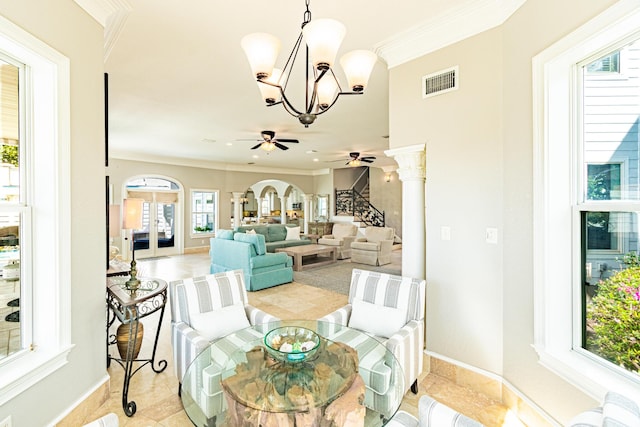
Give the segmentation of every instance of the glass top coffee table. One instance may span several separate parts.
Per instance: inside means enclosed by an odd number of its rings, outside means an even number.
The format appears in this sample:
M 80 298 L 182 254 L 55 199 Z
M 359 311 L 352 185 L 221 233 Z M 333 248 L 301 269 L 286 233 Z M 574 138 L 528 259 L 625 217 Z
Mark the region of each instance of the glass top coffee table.
M 344 326 L 313 320 L 284 320 L 240 330 L 214 342 L 196 357 L 186 371 L 182 382 L 181 395 L 183 406 L 193 425 L 231 427 L 269 425 L 285 427 L 299 427 L 317 425 L 342 427 L 354 425 L 383 426 L 395 413 L 399 407 L 405 390 L 402 371 L 398 361 L 378 340 L 362 332 Z M 264 337 L 269 331 L 283 327 L 308 329 L 318 334 L 320 342 L 315 352 L 306 359 L 293 361 L 274 357 L 266 347 Z

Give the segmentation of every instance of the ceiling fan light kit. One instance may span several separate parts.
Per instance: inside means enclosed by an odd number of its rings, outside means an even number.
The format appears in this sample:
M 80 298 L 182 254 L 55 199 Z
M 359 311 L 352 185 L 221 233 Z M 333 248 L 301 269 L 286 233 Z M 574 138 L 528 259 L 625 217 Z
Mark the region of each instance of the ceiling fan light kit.
M 256 79 L 263 98 L 268 106 L 281 104 L 288 113 L 297 118 L 306 127 L 313 123 L 317 116 L 329 110 L 341 95 L 362 94 L 366 86 L 378 56 L 371 51 L 363 50 L 352 51 L 342 56 L 340 62 L 346 76 L 350 91 L 343 91 L 334 72 L 334 65 L 338 50 L 346 33 L 344 25 L 334 19 L 318 19 L 312 22 L 309 7 L 309 0 L 305 0 L 306 8 L 302 24 L 302 30 L 287 60 L 283 69 L 274 68 L 280 48 L 280 41 L 275 37 L 266 33 L 252 33 L 242 38 L 241 45 L 249 61 L 252 72 Z M 305 104 L 303 109 L 296 108 L 286 96 L 287 85 L 300 48 L 304 42 L 306 57 Z
M 260 148 L 268 153 L 275 150 L 276 148 L 280 148 L 282 150 L 288 150 L 288 147 L 280 143 L 288 143 L 296 143 L 300 142 L 296 139 L 278 138 L 277 140 L 275 137 L 275 132 L 270 130 L 265 130 L 261 132 L 262 140 L 258 140 L 260 144 L 257 144 L 250 149 L 255 149 Z

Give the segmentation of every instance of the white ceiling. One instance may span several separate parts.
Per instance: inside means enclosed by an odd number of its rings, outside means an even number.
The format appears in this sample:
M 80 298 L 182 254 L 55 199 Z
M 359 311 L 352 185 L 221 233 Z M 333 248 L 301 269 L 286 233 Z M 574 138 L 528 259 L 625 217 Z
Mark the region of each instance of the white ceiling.
M 254 32 L 268 32 L 277 36 L 282 44 L 278 65 L 282 67 L 299 33 L 305 7 L 304 0 L 227 0 L 192 0 L 185 2 L 152 0 L 75 0 L 105 26 L 105 70 L 109 75 L 109 149 L 112 157 L 261 171 L 271 168 L 309 173 L 319 169 L 345 167 L 349 151 L 377 157 L 373 165 L 379 167 L 396 165 L 383 154 L 388 147 L 388 62 L 392 66 L 498 24 L 520 6 L 524 0 L 405 0 L 398 2 L 375 0 L 311 0 L 312 18 L 331 17 L 344 23 L 348 31 L 338 56 L 353 49 L 374 49 L 380 56 L 364 95 L 341 97 L 333 108 L 306 129 L 280 106 L 265 107 L 240 45 L 242 36 Z M 256 144 L 262 130 L 274 130 L 277 137 L 299 139 L 300 144 L 287 144 L 290 150 L 269 153 L 249 149 Z M 420 82 L 416 81 L 416 96 L 420 96 Z M 299 92 L 297 86 L 289 86 L 293 94 Z M 344 77 L 340 69 L 337 74 L 340 79 Z M 256 142 L 238 140 L 255 138 Z

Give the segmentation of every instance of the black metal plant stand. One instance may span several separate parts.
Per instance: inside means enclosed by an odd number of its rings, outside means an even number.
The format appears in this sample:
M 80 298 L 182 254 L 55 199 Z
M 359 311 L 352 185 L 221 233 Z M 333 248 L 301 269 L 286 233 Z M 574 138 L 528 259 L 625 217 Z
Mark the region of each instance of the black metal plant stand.
M 107 369 L 110 365 L 112 360 L 118 363 L 125 370 L 122 397 L 122 404 L 125 414 L 130 417 L 134 415 L 137 409 L 135 401 L 129 401 L 128 395 L 131 378 L 145 365 L 150 364 L 152 369 L 155 373 L 161 373 L 167 366 L 167 360 L 158 360 L 156 368 L 156 351 L 167 299 L 167 284 L 164 280 L 158 279 L 140 278 L 139 288 L 135 291 L 128 290 L 125 285 L 125 278 L 109 277 L 107 281 Z M 138 334 L 141 319 L 158 311 L 160 312 L 151 358 L 136 358 L 133 350 L 142 343 L 138 343 Z M 109 333 L 109 329 L 117 318 L 121 324 L 129 326 L 125 357 L 114 357 L 109 352 L 109 347 L 117 342 L 117 337 Z M 140 363 L 134 370 L 134 362 Z

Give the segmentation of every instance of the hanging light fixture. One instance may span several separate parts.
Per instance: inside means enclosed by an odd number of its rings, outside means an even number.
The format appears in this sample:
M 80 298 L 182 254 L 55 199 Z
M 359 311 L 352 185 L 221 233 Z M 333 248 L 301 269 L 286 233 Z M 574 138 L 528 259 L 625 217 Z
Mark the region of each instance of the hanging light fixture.
M 356 50 L 343 55 L 340 62 L 345 73 L 350 91 L 343 90 L 334 72 L 334 64 L 337 53 L 346 32 L 344 25 L 334 19 L 318 19 L 311 22 L 311 13 L 309 9 L 309 0 L 305 0 L 306 10 L 303 15 L 302 30 L 287 60 L 283 69 L 274 68 L 281 44 L 276 37 L 265 33 L 252 33 L 242 38 L 241 45 L 249 61 L 251 69 L 256 78 L 263 98 L 268 106 L 282 104 L 287 112 L 297 118 L 306 127 L 313 123 L 317 116 L 329 110 L 335 103 L 340 95 L 363 94 L 378 55 L 368 50 Z M 305 108 L 296 108 L 285 93 L 299 51 L 304 41 L 305 45 Z

